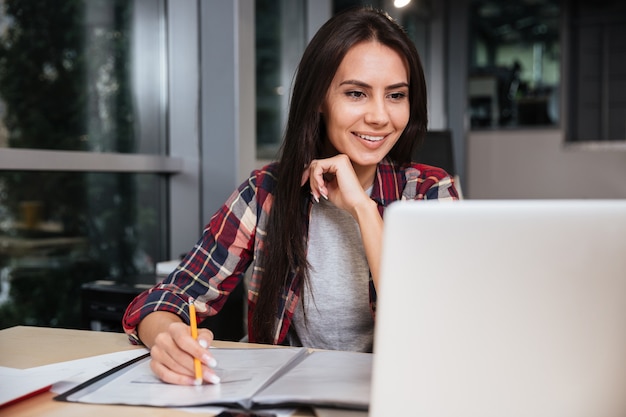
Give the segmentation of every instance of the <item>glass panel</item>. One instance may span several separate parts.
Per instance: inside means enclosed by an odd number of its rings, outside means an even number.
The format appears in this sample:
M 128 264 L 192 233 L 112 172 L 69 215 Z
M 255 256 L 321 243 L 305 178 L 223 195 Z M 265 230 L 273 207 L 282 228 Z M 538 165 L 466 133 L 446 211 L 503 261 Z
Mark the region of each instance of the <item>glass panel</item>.
M 559 0 L 541 0 L 530 2 L 523 1 L 471 0 L 469 12 L 469 67 L 468 92 L 471 124 L 472 128 L 541 125 L 555 125 L 559 123 L 560 51 L 560 9 Z
M 165 47 L 164 0 L 59 0 L 51 3 L 35 0 L 5 1 L 0 1 L 0 151 L 2 147 L 50 150 L 166 154 Z M 136 290 L 134 282 L 154 283 L 155 262 L 168 259 L 168 244 L 166 177 L 158 174 L 55 172 L 37 171 L 37 160 L 32 160 L 20 171 L 0 171 L 0 328 L 19 324 L 66 327 L 89 327 L 83 310 L 84 284 L 103 279 L 120 286 L 116 292 L 99 293 L 99 297 L 118 297 L 101 306 L 118 331 L 125 297 Z
M 162 178 L 154 174 L 130 174 L 6 171 L 0 174 L 0 328 L 21 324 L 28 325 L 68 327 L 80 327 L 84 319 L 81 315 L 81 285 L 95 280 L 106 279 L 127 284 L 137 282 L 154 282 L 155 261 L 166 259 L 166 246 L 167 236 L 163 201 L 165 197 Z
M 25 0 L 21 1 L 3 1 L 0 16 L 0 147 L 135 153 L 163 153 L 164 119 L 162 115 L 163 48 L 160 40 L 162 36 L 163 0 L 76 0 L 54 1 Z
M 255 4 L 256 34 L 256 107 L 257 159 L 274 159 L 282 140 L 282 135 L 286 122 L 291 83 L 296 67 L 305 46 L 305 24 L 304 1 L 284 0 L 279 1 L 271 0 L 257 0 Z

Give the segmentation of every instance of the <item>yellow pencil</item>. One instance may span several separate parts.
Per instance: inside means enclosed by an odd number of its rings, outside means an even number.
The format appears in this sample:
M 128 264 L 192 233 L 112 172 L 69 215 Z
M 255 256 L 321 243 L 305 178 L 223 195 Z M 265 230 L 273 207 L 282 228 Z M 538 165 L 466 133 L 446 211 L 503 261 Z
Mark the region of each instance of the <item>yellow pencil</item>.
M 193 303 L 193 300 L 189 300 L 189 310 L 191 333 L 191 335 L 196 341 L 198 337 L 198 333 L 195 307 Z M 202 375 L 202 369 L 200 360 L 196 357 L 194 357 L 195 381 L 195 385 L 201 385 L 203 380 Z

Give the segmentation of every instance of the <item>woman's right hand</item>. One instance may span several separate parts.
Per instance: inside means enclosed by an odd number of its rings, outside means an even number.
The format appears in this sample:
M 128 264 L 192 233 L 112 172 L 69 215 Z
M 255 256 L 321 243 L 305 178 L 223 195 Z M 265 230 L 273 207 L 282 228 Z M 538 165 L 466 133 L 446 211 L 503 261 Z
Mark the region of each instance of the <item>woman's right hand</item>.
M 180 318 L 172 313 L 162 312 L 154 312 L 145 317 L 139 325 L 139 336 L 143 343 L 150 348 L 151 356 L 151 369 L 163 382 L 180 385 L 195 385 L 194 358 L 198 358 L 202 364 L 202 377 L 205 382 L 216 384 L 221 381 L 212 369 L 217 365 L 208 348 L 213 340 L 213 335 L 211 331 L 203 328 L 199 328 L 197 341 L 191 335 L 190 326 L 182 322 Z

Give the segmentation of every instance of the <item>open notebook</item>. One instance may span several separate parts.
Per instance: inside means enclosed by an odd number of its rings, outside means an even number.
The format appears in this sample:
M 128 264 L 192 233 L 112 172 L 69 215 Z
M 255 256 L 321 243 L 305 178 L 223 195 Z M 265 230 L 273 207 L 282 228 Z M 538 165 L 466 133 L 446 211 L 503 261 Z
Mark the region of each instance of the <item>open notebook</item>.
M 519 201 L 465 201 L 458 202 L 398 202 L 386 210 L 383 258 L 379 288 L 370 415 L 375 417 L 405 415 L 437 417 L 450 416 L 617 417 L 626 415 L 626 201 L 555 200 Z
M 220 406 L 241 409 L 251 409 L 308 406 L 366 410 L 369 404 L 372 355 L 367 353 L 340 351 L 315 351 L 304 348 L 271 347 L 263 348 L 213 348 L 212 353 L 218 363 L 215 372 L 221 377 L 221 383 L 216 385 L 184 386 L 167 384 L 158 379 L 150 369 L 149 354 L 125 363 L 83 383 L 56 397 L 60 401 L 96 404 L 117 404 L 164 407 Z

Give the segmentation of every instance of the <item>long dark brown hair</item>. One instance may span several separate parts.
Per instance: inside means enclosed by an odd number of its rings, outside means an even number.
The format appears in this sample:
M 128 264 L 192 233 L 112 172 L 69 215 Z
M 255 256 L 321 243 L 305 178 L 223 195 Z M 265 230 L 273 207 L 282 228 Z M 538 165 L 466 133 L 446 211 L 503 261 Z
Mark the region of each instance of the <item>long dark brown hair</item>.
M 308 283 L 308 265 L 306 260 L 308 201 L 310 190 L 308 185 L 301 186 L 301 176 L 304 169 L 314 159 L 321 157 L 326 135 L 325 127 L 319 111 L 335 73 L 347 52 L 356 44 L 367 41 L 376 41 L 396 51 L 405 59 L 409 73 L 409 90 L 410 116 L 407 126 L 387 157 L 399 164 L 409 162 L 414 147 L 422 142 L 427 128 L 426 86 L 421 61 L 414 45 L 401 27 L 382 11 L 366 7 L 347 10 L 334 16 L 323 25 L 309 43 L 299 64 L 293 87 L 289 115 L 278 161 L 277 184 L 274 194 L 274 200 L 268 220 L 265 255 L 261 265 L 264 270 L 259 295 L 252 318 L 252 328 L 251 340 L 262 343 L 274 342 L 277 321 L 276 312 L 286 287 L 298 274 Z

